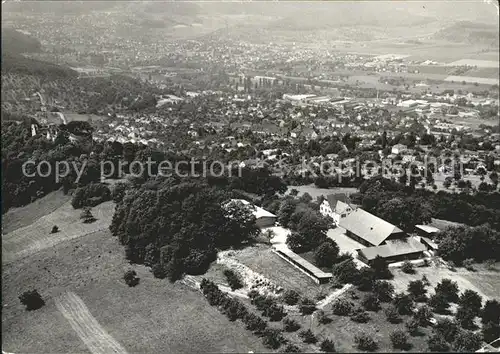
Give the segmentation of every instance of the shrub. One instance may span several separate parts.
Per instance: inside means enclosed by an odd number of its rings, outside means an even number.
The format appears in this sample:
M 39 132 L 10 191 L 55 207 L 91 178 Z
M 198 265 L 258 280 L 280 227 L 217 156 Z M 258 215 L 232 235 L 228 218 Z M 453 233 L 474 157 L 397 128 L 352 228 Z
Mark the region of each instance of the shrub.
M 450 279 L 443 279 L 436 285 L 435 290 L 436 294 L 441 294 L 446 298 L 448 302 L 457 302 L 459 298 L 458 294 L 459 292 L 458 284 Z
M 424 326 L 424 327 L 428 325 L 430 320 L 432 317 L 432 312 L 428 306 L 424 305 L 425 306 L 422 306 L 415 312 L 414 317 L 418 322 L 420 326 Z
M 495 323 L 499 323 L 500 321 L 500 303 L 496 300 L 487 300 L 481 314 L 482 320 L 483 325 L 490 322 Z
M 232 291 L 243 288 L 244 284 L 240 277 L 237 273 L 230 269 L 225 269 L 224 274 Z
M 395 330 L 390 334 L 390 338 L 393 348 L 398 349 L 405 349 L 409 346 L 408 340 L 408 336 L 405 331 L 399 330 Z
M 373 287 L 373 291 L 376 297 L 382 302 L 389 302 L 393 299 L 394 291 L 394 286 L 390 283 L 386 281 L 382 280 L 378 280 L 374 282 Z
M 357 348 L 363 351 L 375 351 L 378 347 L 378 345 L 372 337 L 367 334 L 363 333 L 359 333 L 361 334 L 356 334 L 354 338 Z
M 362 291 L 367 291 L 372 290 L 375 281 L 376 275 L 375 277 L 375 272 L 373 269 L 366 267 L 363 268 L 358 271 L 358 277 L 355 282 L 355 285 L 356 283 L 358 289 Z
M 127 270 L 125 273 L 123 278 L 124 278 L 126 284 L 130 287 L 135 287 L 139 282 L 139 278 L 137 277 L 137 273 L 133 270 Z
M 51 234 L 53 234 L 59 232 L 59 229 L 57 225 L 54 225 L 51 230 Z
M 458 333 L 459 328 L 456 322 L 446 318 L 443 318 L 438 320 L 434 328 L 435 333 L 439 334 L 441 336 L 448 342 L 453 342 L 457 333 Z
M 273 304 L 265 309 L 262 313 L 263 316 L 268 317 L 270 321 L 279 321 L 283 319 L 286 315 L 286 313 L 284 310 L 283 306 L 278 305 L 274 303 Z
M 300 294 L 297 292 L 293 290 L 286 290 L 283 295 L 283 300 L 286 304 L 291 305 L 296 305 L 300 299 Z
M 303 340 L 303 342 L 308 344 L 312 344 L 317 342 L 317 339 L 313 332 L 309 329 L 308 330 L 304 330 L 299 333 L 299 337 Z
M 410 315 L 412 312 L 413 305 L 413 301 L 411 297 L 408 295 L 403 293 L 399 293 L 394 296 L 393 303 L 398 311 L 399 315 Z
M 387 320 L 391 323 L 397 323 L 401 322 L 401 318 L 395 306 L 393 305 L 391 305 L 385 309 L 384 312 Z
M 413 265 L 410 261 L 406 260 L 402 265 L 401 270 L 405 273 L 410 274 L 414 274 L 415 272 L 415 270 Z
M 427 299 L 426 295 L 427 291 L 422 281 L 420 280 L 416 280 L 414 281 L 410 281 L 408 285 L 408 289 L 407 290 L 414 300 L 414 301 L 421 302 L 425 302 Z
M 263 319 L 258 316 L 254 314 L 249 312 L 243 317 L 243 321 L 246 327 L 246 328 L 254 333 L 263 333 L 263 331 L 267 328 L 267 324 Z
M 316 307 L 315 303 L 311 300 L 307 298 L 303 298 L 300 303 L 299 307 L 300 311 L 303 315 L 309 315 L 313 313 L 316 309 Z
M 419 322 L 417 319 L 413 318 L 412 317 L 405 325 L 405 326 L 407 329 L 409 334 L 413 336 L 419 334 Z
M 361 309 L 356 309 L 358 310 L 355 310 L 353 315 L 351 316 L 351 320 L 355 322 L 362 323 L 368 323 L 366 322 L 370 321 L 370 315 L 365 311 Z
M 300 353 L 301 351 L 299 347 L 293 344 L 289 344 L 281 351 L 284 353 Z
M 359 274 L 359 270 L 354 262 L 351 257 L 351 259 L 347 259 L 334 265 L 332 268 L 332 272 L 336 279 L 342 283 L 346 284 L 347 283 L 351 283 L 355 282 L 358 278 Z
M 285 331 L 288 332 L 294 332 L 300 329 L 301 327 L 299 323 L 294 320 L 289 318 L 285 318 L 283 321 Z
M 442 336 L 438 334 L 433 334 L 428 340 L 428 348 L 430 352 L 445 352 L 449 351 L 450 347 L 448 343 L 446 341 Z
M 326 324 L 331 322 L 331 319 L 325 314 L 323 310 L 319 310 L 317 313 L 318 322 L 321 324 Z
M 481 332 L 484 340 L 485 342 L 489 343 L 500 337 L 500 326 L 498 323 L 488 322 L 484 324 L 483 324 Z
M 19 296 L 19 299 L 22 304 L 26 306 L 26 310 L 30 311 L 39 309 L 45 305 L 45 301 L 42 298 L 38 291 L 35 289 L 36 290 L 26 291 Z
M 481 335 L 475 333 L 471 331 L 461 330 L 456 336 L 454 341 L 452 345 L 452 350 L 459 352 L 474 352 L 480 348 L 482 340 L 481 339 Z
M 335 315 L 344 316 L 349 316 L 354 306 L 354 304 L 346 299 L 341 298 L 336 300 L 335 300 L 333 304 L 332 303 L 333 312 Z
M 380 308 L 380 302 L 378 298 L 373 294 L 367 294 L 364 298 L 362 302 L 363 307 L 367 310 L 370 311 L 378 311 Z
M 247 294 L 248 297 L 252 300 L 256 298 L 256 297 L 260 295 L 260 293 L 256 290 L 250 290 Z
M 426 275 L 425 274 L 423 275 L 421 280 L 425 287 L 426 286 L 430 286 L 431 284 Z M 426 265 L 428 265 L 428 261 L 429 260 L 425 259 Z
M 379 256 L 378 256 L 372 261 L 371 266 L 375 272 L 376 278 L 381 279 L 392 279 L 393 275 L 390 270 L 389 270 L 387 261 L 383 258 Z
M 446 313 L 449 307 L 449 303 L 446 297 L 441 293 L 434 293 L 430 298 L 428 302 L 429 306 L 437 313 L 443 314 Z
M 80 219 L 83 219 L 83 222 L 86 223 L 92 223 L 96 221 L 96 219 L 91 212 L 90 208 L 88 207 L 84 207 L 81 214 L 80 215 Z
M 461 327 L 468 329 L 472 329 L 474 326 L 474 318 L 476 317 L 474 313 L 470 308 L 466 308 L 461 306 L 460 305 L 456 312 L 455 317 L 455 318 L 458 324 L 459 323 Z
M 320 350 L 326 353 L 335 353 L 336 351 L 335 345 L 333 341 L 329 339 L 326 339 L 322 341 L 320 345 Z
M 315 262 L 318 267 L 331 267 L 334 263 L 339 253 L 339 248 L 337 244 L 332 240 L 328 239 L 329 240 L 324 242 L 314 251 L 314 258 Z
M 472 258 L 468 258 L 463 261 L 463 265 L 466 269 L 470 271 L 474 271 L 474 266 L 473 268 L 474 260 Z
M 271 328 L 267 328 L 263 333 L 263 344 L 267 347 L 271 349 L 278 349 L 285 341 L 280 330 Z
M 465 308 L 471 311 L 474 315 L 475 316 L 479 316 L 481 312 L 482 302 L 482 297 L 476 292 L 472 290 L 468 289 L 466 289 L 462 294 L 459 299 L 458 303 L 460 306 Z
M 161 265 L 162 264 L 157 263 L 152 266 L 152 272 L 154 277 L 157 278 L 162 279 L 166 278 L 166 273 Z

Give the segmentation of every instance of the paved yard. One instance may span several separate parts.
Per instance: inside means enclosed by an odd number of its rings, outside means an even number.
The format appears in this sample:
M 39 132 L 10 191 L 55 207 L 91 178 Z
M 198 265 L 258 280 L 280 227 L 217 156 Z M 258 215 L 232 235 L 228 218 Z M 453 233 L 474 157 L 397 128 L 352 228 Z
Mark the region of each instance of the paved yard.
M 339 246 L 341 252 L 348 252 L 355 256 L 358 254 L 354 251 L 357 249 L 365 248 L 365 246 L 359 243 L 345 235 L 346 230 L 340 227 L 336 227 L 338 228 L 328 230 L 327 235 L 330 239 L 334 240 Z

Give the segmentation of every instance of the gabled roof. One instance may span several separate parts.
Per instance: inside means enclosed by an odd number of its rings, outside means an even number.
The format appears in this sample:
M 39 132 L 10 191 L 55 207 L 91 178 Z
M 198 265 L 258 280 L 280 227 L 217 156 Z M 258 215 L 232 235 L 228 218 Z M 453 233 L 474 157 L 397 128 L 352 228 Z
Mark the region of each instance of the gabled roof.
M 277 216 L 258 206 L 253 205 L 249 202 L 243 199 L 233 199 L 230 201 L 235 202 L 240 202 L 244 205 L 250 207 L 256 219 L 262 218 L 263 217 L 267 217 L 274 218 Z
M 327 195 L 326 199 L 329 204 L 332 211 L 334 211 L 335 210 L 337 205 L 337 201 L 341 201 L 345 203 L 348 203 L 348 196 L 344 193 L 334 193 L 336 194 L 331 194 Z
M 396 226 L 360 208 L 358 208 L 345 217 L 340 220 L 339 226 L 349 231 L 373 245 L 378 246 L 388 238 L 392 234 L 404 232 Z
M 374 259 L 378 256 L 385 258 L 396 256 L 401 256 L 414 253 L 426 251 L 427 247 L 423 244 L 412 238 L 406 238 L 408 239 L 395 240 L 391 240 L 387 241 L 387 244 L 381 246 L 371 247 L 364 248 L 357 251 L 360 254 L 364 256 L 364 258 L 370 261 Z
M 354 208 L 348 203 L 346 203 L 340 200 L 338 200 L 336 204 L 336 206 L 334 210 L 336 214 L 341 214 L 345 213 L 348 209 L 353 210 Z

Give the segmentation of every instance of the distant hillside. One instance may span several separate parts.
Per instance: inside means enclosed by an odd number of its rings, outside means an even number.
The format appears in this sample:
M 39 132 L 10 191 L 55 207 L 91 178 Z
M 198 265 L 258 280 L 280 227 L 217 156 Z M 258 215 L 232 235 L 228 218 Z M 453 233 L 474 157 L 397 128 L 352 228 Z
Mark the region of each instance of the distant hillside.
M 1 42 L 2 46 L 2 53 L 8 53 L 13 54 L 26 53 L 37 52 L 41 51 L 41 43 L 37 39 L 11 28 L 2 28 Z
M 499 42 L 499 31 L 497 26 L 467 21 L 462 21 L 441 30 L 434 35 L 434 39 L 445 40 L 460 43 L 478 43 L 497 46 L 498 48 Z
M 379 4 L 375 4 L 364 2 L 361 4 L 351 2 L 347 3 L 339 3 L 334 6 L 328 4 L 322 5 L 316 5 L 312 7 L 302 9 L 282 19 L 270 24 L 268 28 L 287 30 L 308 30 L 329 29 L 341 27 L 374 26 L 387 27 L 409 26 L 428 23 L 434 20 L 432 18 L 421 15 L 411 14 L 403 10 L 392 8 L 380 8 Z
M 9 73 L 14 73 L 41 76 L 51 78 L 59 78 L 74 77 L 78 76 L 77 72 L 69 68 L 57 65 L 52 63 L 26 58 L 18 54 L 2 53 L 1 64 L 1 68 L 2 74 Z

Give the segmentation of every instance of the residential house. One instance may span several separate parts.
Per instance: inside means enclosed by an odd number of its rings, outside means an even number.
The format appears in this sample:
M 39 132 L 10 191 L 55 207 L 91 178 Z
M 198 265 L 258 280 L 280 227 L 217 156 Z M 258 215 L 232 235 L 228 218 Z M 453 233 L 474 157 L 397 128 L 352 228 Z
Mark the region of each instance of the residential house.
M 346 194 L 342 193 L 336 194 L 331 194 L 327 196 L 320 206 L 320 212 L 323 216 L 327 216 L 332 218 L 335 225 L 339 224 L 340 219 L 345 217 L 354 210 L 354 206 L 350 202 L 349 198 Z
M 401 153 L 407 150 L 409 148 L 405 145 L 401 144 L 395 144 L 391 149 L 391 153 L 396 155 Z

